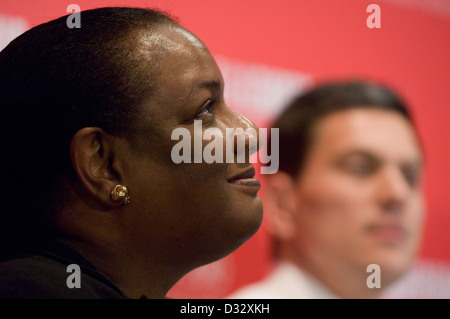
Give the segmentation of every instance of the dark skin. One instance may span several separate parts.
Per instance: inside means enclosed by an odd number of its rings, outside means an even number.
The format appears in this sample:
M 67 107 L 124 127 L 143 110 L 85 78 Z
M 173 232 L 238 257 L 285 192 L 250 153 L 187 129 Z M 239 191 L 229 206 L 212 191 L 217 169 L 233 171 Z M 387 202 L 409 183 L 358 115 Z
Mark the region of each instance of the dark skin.
M 71 204 L 57 216 L 57 225 L 65 235 L 64 242 L 78 251 L 109 277 L 129 298 L 140 298 L 143 294 L 150 298 L 164 298 L 167 292 L 181 277 L 194 268 L 221 258 L 232 252 L 256 232 L 262 222 L 262 203 L 257 194 L 259 187 L 246 186 L 233 184 L 230 180 L 252 168 L 251 163 L 225 163 L 175 164 L 171 158 L 171 149 L 179 141 L 171 140 L 171 133 L 175 128 L 184 127 L 190 131 L 193 139 L 194 120 L 202 120 L 204 130 L 211 127 L 220 128 L 226 140 L 225 129 L 241 127 L 245 130 L 254 126 L 248 119 L 230 109 L 223 100 L 224 83 L 221 73 L 214 59 L 204 44 L 190 32 L 178 26 L 164 25 L 151 35 L 139 34 L 141 53 L 150 59 L 156 43 L 164 47 L 164 54 L 158 61 L 161 71 L 154 95 L 144 103 L 139 125 L 139 131 L 135 138 L 113 137 L 97 127 L 83 128 L 74 135 L 70 146 L 72 163 L 78 180 L 67 186 L 72 198 Z M 111 191 L 118 183 L 129 188 L 131 202 L 125 205 L 113 201 L 110 196 Z M 202 141 L 204 146 L 210 141 Z

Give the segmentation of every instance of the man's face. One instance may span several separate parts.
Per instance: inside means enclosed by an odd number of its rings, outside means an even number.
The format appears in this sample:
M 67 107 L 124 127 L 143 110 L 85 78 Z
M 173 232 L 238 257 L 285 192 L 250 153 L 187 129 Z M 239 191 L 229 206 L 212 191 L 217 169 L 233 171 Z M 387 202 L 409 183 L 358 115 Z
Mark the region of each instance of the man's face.
M 128 217 L 129 227 L 142 246 L 148 241 L 161 243 L 156 247 L 148 247 L 149 253 L 165 256 L 161 263 L 171 263 L 182 260 L 187 267 L 205 263 L 221 257 L 235 249 L 257 231 L 262 220 L 262 203 L 257 194 L 259 187 L 257 182 L 247 179 L 252 176 L 241 177 L 241 183 L 236 183 L 236 178 L 254 169 L 249 162 L 243 163 L 183 163 L 175 164 L 171 156 L 172 148 L 180 141 L 171 139 L 173 131 L 178 128 L 186 128 L 191 134 L 193 146 L 196 138 L 208 128 L 216 128 L 223 132 L 223 146 L 226 146 L 226 128 L 256 128 L 246 118 L 231 110 L 225 103 L 223 97 L 224 84 L 221 73 L 214 59 L 203 43 L 186 30 L 176 27 L 168 27 L 159 32 L 157 38 L 143 39 L 143 44 L 162 45 L 164 52 L 158 61 L 160 72 L 155 90 L 150 100 L 144 107 L 141 123 L 142 133 L 130 152 L 128 180 L 123 182 L 129 187 L 132 201 L 128 206 L 135 205 L 133 216 Z M 194 130 L 194 120 L 201 120 L 203 127 L 201 133 Z M 202 140 L 203 147 L 212 141 Z
M 296 244 L 299 251 L 315 262 L 323 264 L 327 263 L 329 267 L 346 267 L 350 270 L 364 271 L 369 264 L 378 264 L 381 268 L 381 279 L 392 280 L 407 269 L 415 256 L 419 246 L 424 210 L 421 181 L 422 165 L 422 154 L 416 135 L 410 123 L 398 113 L 377 109 L 356 108 L 331 114 L 319 121 L 314 134 L 314 138 L 302 171 L 297 181 L 295 191 L 297 202 L 295 220 L 298 236 Z

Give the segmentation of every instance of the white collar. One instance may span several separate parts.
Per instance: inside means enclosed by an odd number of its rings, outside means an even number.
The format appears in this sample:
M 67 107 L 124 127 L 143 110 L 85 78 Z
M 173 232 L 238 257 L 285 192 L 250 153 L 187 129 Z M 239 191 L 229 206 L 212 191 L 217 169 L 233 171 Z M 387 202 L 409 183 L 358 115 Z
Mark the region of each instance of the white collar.
M 242 288 L 228 297 L 238 299 L 244 298 L 247 299 L 337 299 L 338 297 L 311 275 L 291 262 L 284 261 L 277 264 L 274 269 L 267 277 L 260 281 Z

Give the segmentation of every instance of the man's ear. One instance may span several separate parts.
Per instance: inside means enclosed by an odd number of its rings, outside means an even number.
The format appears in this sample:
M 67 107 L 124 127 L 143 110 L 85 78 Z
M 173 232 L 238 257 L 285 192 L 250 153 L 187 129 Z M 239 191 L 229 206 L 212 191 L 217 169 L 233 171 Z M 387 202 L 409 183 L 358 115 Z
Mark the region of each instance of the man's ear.
M 264 204 L 267 209 L 265 209 L 267 218 L 269 231 L 277 238 L 281 240 L 289 240 L 296 237 L 295 214 L 297 214 L 296 206 L 295 182 L 293 178 L 288 174 L 282 171 L 278 171 L 277 173 L 267 176 L 266 190 L 265 195 L 266 199 Z
M 112 201 L 110 196 L 111 192 L 116 185 L 120 183 L 121 177 L 121 172 L 113 165 L 114 155 L 114 139 L 98 127 L 85 127 L 76 132 L 72 138 L 70 145 L 70 154 L 73 167 L 78 178 L 85 190 L 97 201 L 102 205 L 108 207 L 117 207 L 119 204 Z

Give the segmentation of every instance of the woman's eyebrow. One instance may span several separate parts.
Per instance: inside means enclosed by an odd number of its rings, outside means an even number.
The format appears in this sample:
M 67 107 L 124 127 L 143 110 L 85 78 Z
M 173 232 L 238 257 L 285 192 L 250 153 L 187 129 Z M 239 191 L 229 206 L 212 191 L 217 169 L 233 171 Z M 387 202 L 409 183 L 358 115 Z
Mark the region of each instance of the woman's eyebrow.
M 189 96 L 191 96 L 194 91 L 201 89 L 207 89 L 211 91 L 217 91 L 221 89 L 222 85 L 222 81 L 220 79 L 216 79 L 214 80 L 204 80 L 194 81 L 190 91 Z

